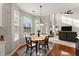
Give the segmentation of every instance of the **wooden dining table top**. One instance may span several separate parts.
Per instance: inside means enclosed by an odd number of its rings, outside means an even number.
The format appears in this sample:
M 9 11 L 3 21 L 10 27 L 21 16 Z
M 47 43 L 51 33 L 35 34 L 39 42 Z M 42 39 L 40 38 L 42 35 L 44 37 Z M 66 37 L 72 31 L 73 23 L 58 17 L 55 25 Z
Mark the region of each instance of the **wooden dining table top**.
M 39 36 L 31 36 L 31 40 L 34 41 L 43 41 L 45 38 L 46 37 L 42 35 L 42 36 L 37 37 Z

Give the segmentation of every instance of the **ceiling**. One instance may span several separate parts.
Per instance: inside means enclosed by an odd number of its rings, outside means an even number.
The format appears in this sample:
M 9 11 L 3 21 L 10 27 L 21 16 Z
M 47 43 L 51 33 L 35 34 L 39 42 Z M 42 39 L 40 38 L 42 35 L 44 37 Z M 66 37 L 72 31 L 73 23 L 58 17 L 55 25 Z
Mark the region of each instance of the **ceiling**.
M 74 10 L 74 12 L 78 12 L 76 11 L 79 10 L 79 3 L 17 3 L 17 4 L 21 10 L 22 9 L 24 11 L 29 13 L 35 16 L 40 16 L 40 5 L 42 5 L 41 12 L 42 16 L 48 16 L 52 13 L 64 13 L 66 11 L 72 9 L 70 10 Z

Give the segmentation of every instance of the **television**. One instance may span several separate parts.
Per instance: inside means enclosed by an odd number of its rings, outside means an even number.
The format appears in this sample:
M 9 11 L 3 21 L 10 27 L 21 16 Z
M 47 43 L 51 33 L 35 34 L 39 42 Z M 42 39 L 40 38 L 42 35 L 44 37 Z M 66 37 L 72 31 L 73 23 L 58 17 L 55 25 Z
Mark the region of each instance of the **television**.
M 72 26 L 62 26 L 61 29 L 61 31 L 72 31 Z

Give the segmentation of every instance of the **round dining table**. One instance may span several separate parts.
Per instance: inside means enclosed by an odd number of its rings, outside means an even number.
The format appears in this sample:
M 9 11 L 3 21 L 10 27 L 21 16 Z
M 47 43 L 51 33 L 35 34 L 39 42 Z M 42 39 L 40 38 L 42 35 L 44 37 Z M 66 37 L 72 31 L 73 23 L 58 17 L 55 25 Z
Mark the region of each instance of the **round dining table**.
M 31 41 L 36 43 L 36 56 L 38 52 L 38 45 L 39 43 L 37 42 L 41 42 L 45 40 L 45 36 L 41 35 L 43 36 L 31 36 Z
M 36 44 L 36 56 L 38 52 L 38 46 L 39 42 L 41 42 L 45 40 L 45 35 L 35 36 L 37 35 L 34 35 L 30 36 L 24 36 L 32 39 L 30 40 Z
M 37 41 L 41 41 L 45 39 L 45 36 L 41 35 L 43 36 L 31 36 L 31 40 L 34 42 Z

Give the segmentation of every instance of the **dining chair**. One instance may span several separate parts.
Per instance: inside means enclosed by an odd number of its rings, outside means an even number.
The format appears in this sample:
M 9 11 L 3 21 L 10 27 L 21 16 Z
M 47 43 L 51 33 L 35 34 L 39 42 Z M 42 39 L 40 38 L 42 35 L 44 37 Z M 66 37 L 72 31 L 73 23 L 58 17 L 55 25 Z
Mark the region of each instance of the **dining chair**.
M 27 45 L 26 50 L 26 54 L 30 49 L 30 57 L 32 55 L 32 51 L 35 46 L 36 48 L 36 44 L 31 41 L 31 38 L 26 38 L 26 47 Z
M 44 41 L 40 42 L 39 44 L 39 49 L 42 49 L 44 46 L 45 54 L 47 52 L 46 49 L 50 50 L 49 49 L 49 43 L 48 45 L 49 40 L 49 36 L 46 36 Z M 41 45 L 43 47 L 40 48 Z
M 47 46 L 48 50 L 49 48 L 49 43 L 48 45 L 49 41 L 49 36 L 46 36 L 45 39 L 44 45 Z
M 27 45 L 27 42 L 28 38 L 26 37 L 25 36 L 26 43 Z

